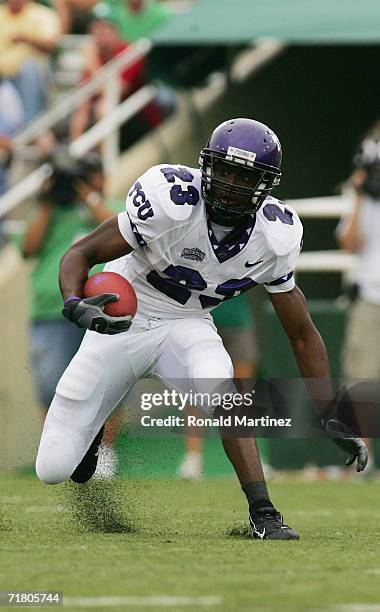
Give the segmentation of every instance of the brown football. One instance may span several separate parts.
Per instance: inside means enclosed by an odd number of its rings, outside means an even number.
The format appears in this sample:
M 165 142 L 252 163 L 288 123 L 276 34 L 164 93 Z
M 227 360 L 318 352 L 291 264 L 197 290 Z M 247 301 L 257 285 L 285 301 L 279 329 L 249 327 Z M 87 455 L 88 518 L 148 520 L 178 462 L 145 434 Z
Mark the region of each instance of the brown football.
M 112 293 L 120 295 L 117 301 L 108 303 L 104 308 L 104 312 L 110 316 L 117 317 L 125 316 L 129 315 L 134 316 L 137 309 L 137 301 L 136 294 L 133 287 L 129 281 L 119 274 L 114 272 L 100 272 L 89 277 L 84 286 L 84 297 L 86 298 L 105 293 Z

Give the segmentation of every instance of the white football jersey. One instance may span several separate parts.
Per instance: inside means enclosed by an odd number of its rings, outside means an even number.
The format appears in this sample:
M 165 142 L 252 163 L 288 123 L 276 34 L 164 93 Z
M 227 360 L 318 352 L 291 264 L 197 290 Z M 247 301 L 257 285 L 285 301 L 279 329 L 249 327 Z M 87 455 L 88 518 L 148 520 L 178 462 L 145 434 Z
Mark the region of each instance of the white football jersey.
M 151 168 L 139 178 L 129 192 L 126 201 L 126 210 L 118 215 L 120 233 L 135 250 L 131 253 L 107 264 L 105 270 L 114 271 L 124 275 L 133 285 L 137 294 L 139 312 L 147 317 L 172 318 L 204 316 L 223 301 L 232 298 L 253 287 L 263 284 L 268 292 L 283 292 L 291 290 L 295 284 L 293 275 L 296 261 L 302 245 L 302 225 L 295 211 L 272 197 L 267 197 L 257 214 L 249 217 L 244 228 L 237 236 L 232 233 L 219 243 L 208 220 L 205 205 L 201 193 L 201 170 L 177 165 L 159 165 Z

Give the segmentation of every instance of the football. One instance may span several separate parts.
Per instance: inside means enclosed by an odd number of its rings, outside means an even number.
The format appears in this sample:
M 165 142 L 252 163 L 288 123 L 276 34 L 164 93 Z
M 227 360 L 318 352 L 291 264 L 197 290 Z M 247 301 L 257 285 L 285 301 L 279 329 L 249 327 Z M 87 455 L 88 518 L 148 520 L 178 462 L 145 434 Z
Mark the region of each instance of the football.
M 135 291 L 129 281 L 119 274 L 114 272 L 101 272 L 89 277 L 84 286 L 84 297 L 86 298 L 105 293 L 114 293 L 119 295 L 119 300 L 105 304 L 104 310 L 105 314 L 115 317 L 127 316 L 128 315 L 134 316 L 137 309 L 137 299 Z

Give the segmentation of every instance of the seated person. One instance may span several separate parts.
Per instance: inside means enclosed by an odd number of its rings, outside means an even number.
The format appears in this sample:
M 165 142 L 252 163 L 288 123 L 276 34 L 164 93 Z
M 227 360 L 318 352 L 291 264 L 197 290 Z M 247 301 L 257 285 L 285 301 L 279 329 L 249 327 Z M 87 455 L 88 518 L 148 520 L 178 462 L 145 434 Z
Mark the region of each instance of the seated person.
M 102 14 L 96 10 L 89 30 L 92 40 L 82 48 L 85 67 L 83 75 L 83 81 L 94 75 L 96 71 L 128 48 L 129 44 L 121 39 L 117 27 L 109 14 Z M 105 96 L 100 92 L 84 102 L 72 115 L 69 129 L 70 135 L 70 140 L 76 140 L 94 122 L 98 121 L 105 116 L 106 111 L 105 104 Z M 144 84 L 145 76 L 145 58 L 137 60 L 131 65 L 121 71 L 120 76 L 120 100 L 123 100 L 136 91 Z M 146 122 L 150 129 L 161 121 L 161 114 L 159 108 L 153 103 L 149 103 L 138 115 Z
M 12 82 L 18 91 L 23 104 L 25 115 L 25 120 L 29 121 L 46 107 L 49 87 L 49 61 L 59 42 L 61 31 L 60 21 L 55 11 L 30 0 L 5 0 L 4 4 L 0 5 L 0 73 Z
M 22 126 L 24 119 L 24 113 L 20 97 L 16 89 L 11 83 L 4 80 L 0 77 L 0 196 L 8 189 L 7 174 L 7 167 L 13 148 L 12 137 L 17 130 Z

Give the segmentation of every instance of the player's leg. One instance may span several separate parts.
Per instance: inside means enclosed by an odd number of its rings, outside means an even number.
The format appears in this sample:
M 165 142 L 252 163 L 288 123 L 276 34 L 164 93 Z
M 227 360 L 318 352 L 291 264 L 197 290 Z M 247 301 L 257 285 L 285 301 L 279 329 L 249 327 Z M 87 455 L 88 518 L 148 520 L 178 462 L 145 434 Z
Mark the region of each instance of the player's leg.
M 240 379 L 243 391 L 250 391 L 251 380 L 254 375 L 255 367 L 257 359 L 257 344 L 253 326 L 249 327 L 241 327 L 239 324 L 234 327 L 229 327 L 225 326 L 225 317 L 221 316 L 219 308 L 223 311 L 223 307 L 218 307 L 219 316 L 216 322 L 214 316 L 214 321 L 224 346 L 232 360 L 234 373 L 235 378 Z M 181 478 L 190 480 L 199 478 L 202 474 L 203 458 L 203 450 L 202 437 L 196 434 L 194 436 L 190 427 L 186 439 L 186 451 L 178 471 L 178 474 Z M 195 416 L 199 416 L 197 409 L 189 408 L 188 414 L 195 414 Z M 266 465 L 263 471 L 266 473 L 270 471 L 270 466 Z M 262 443 L 260 447 L 262 451 Z
M 81 463 L 103 425 L 123 397 L 139 376 L 143 376 L 148 368 L 149 357 L 147 351 L 142 352 L 141 346 L 147 347 L 147 342 L 141 338 L 144 329 L 134 324 L 128 333 L 110 336 L 88 331 L 79 350 L 65 371 L 57 386 L 56 393 L 47 415 L 37 456 L 36 469 L 38 477 L 46 483 L 53 484 L 67 480 Z M 77 481 L 81 483 L 87 474 L 79 474 Z
M 190 388 L 197 392 L 212 391 L 212 381 L 215 381 L 215 391 L 219 390 L 221 382 L 231 390 L 232 386 L 233 369 L 231 359 L 226 351 L 213 323 L 208 319 L 184 319 L 173 324 L 155 366 L 155 372 L 162 378 L 180 388 Z M 230 431 L 226 436 L 222 435 L 222 440 L 225 451 L 235 470 L 248 501 L 252 533 L 255 538 L 284 539 L 298 539 L 298 534 L 283 523 L 281 515 L 275 510 L 269 496 L 255 439 L 251 437 L 245 438 L 233 438 Z
M 239 379 L 241 388 L 243 393 L 251 391 L 252 379 L 255 375 L 258 358 L 258 346 L 252 317 L 251 320 L 251 327 L 245 327 L 240 326 L 232 327 L 223 327 L 218 329 L 224 345 L 232 359 L 235 379 Z M 274 472 L 268 461 L 267 440 L 262 438 L 256 441 L 259 449 L 263 471 L 266 479 L 270 478 Z

